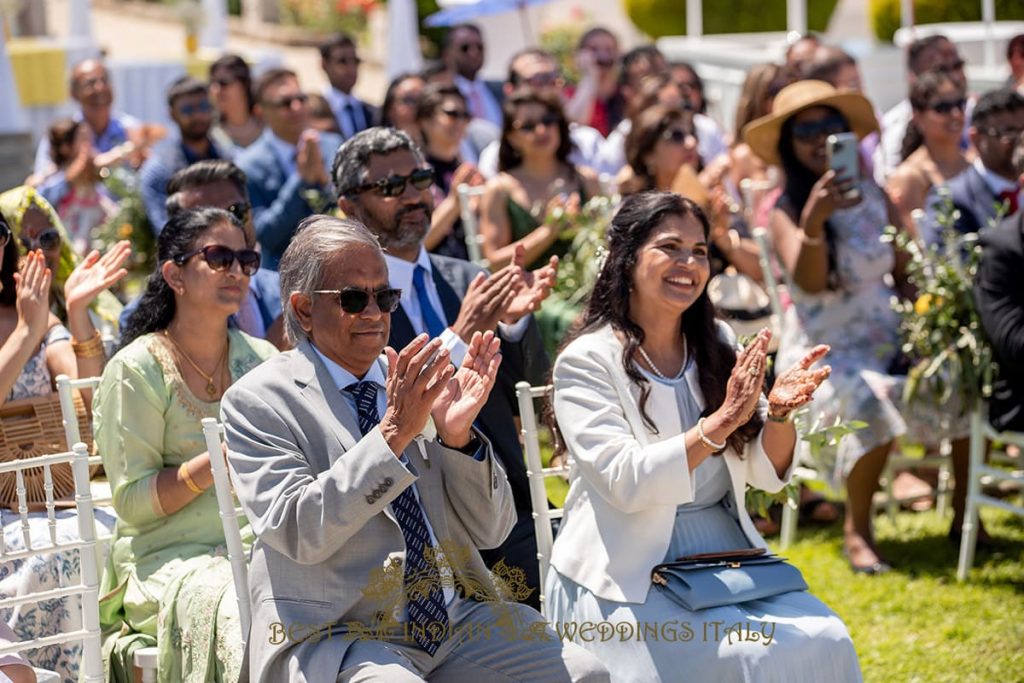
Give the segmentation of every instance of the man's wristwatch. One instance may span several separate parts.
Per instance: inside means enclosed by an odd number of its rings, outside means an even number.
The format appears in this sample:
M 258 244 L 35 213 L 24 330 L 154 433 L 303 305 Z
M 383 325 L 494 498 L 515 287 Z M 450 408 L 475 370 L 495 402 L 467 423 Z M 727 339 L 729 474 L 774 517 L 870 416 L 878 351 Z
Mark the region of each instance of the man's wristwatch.
M 774 412 L 770 407 L 767 413 L 767 419 L 772 422 L 781 423 L 786 423 L 790 422 L 793 411 L 791 410 L 783 412 Z

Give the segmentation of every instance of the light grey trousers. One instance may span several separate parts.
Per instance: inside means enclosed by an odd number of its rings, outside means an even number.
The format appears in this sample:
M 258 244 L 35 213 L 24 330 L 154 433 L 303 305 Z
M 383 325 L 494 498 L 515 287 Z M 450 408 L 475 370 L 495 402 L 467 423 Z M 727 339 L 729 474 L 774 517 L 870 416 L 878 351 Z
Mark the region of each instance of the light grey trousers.
M 505 683 L 525 681 L 532 683 L 608 683 L 609 673 L 596 657 L 577 645 L 561 641 L 539 613 L 527 606 L 517 603 L 475 602 L 457 598 L 448 608 L 452 634 L 432 657 L 402 632 L 381 640 L 357 640 L 348 647 L 336 683 L 366 683 L 373 681 L 408 683 L 427 681 L 431 683 Z

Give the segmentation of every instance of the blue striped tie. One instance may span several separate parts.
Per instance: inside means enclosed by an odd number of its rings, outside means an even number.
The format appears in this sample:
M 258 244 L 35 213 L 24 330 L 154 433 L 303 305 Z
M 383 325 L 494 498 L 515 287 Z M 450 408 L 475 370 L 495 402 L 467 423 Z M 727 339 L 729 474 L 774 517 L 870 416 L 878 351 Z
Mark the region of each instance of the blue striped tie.
M 445 605 L 438 567 L 432 562 L 428 562 L 425 556 L 425 548 L 432 546 L 423 512 L 410 486 L 403 490 L 392 503 L 392 508 L 403 535 L 406 547 L 404 578 L 408 617 L 412 627 L 412 636 L 416 643 L 433 656 L 448 635 L 449 620 Z M 355 397 L 360 430 L 364 435 L 375 427 L 380 420 L 377 409 L 377 385 L 372 382 L 357 382 L 345 388 Z

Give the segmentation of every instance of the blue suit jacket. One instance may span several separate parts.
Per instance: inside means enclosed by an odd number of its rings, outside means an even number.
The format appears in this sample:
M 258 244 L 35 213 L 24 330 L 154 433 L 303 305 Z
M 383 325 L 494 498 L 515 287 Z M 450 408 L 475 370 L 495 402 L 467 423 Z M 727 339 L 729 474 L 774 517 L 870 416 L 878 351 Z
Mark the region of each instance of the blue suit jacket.
M 989 222 L 998 216 L 1000 200 L 994 195 L 982 176 L 972 165 L 948 182 L 947 186 L 955 209 L 960 212 L 954 224 L 955 228 L 960 234 L 975 233 L 988 226 Z M 926 219 L 919 232 L 928 244 L 936 244 L 941 237 L 936 217 L 944 202 L 940 196 L 938 187 L 932 187 L 925 201 Z
M 167 185 L 174 173 L 187 167 L 196 160 L 188 157 L 182 143 L 180 135 L 173 135 L 157 144 L 152 150 L 149 157 L 140 169 L 140 190 L 146 213 L 153 231 L 157 235 L 161 232 L 167 220 L 166 207 Z M 227 150 L 219 146 L 211 139 L 210 143 L 213 154 L 208 158 L 232 160 L 232 150 Z
M 296 172 L 287 173 L 280 163 L 271 142 L 272 132 L 268 129 L 236 159 L 236 163 L 246 173 L 257 238 L 262 247 L 264 267 L 275 270 L 300 220 L 314 213 L 307 200 L 306 193 L 312 190 L 319 191 L 328 205 L 333 204 L 333 190 L 330 184 L 320 187 L 306 184 Z M 326 172 L 330 175 L 335 152 L 342 142 L 339 136 L 329 133 L 320 133 L 321 152 Z

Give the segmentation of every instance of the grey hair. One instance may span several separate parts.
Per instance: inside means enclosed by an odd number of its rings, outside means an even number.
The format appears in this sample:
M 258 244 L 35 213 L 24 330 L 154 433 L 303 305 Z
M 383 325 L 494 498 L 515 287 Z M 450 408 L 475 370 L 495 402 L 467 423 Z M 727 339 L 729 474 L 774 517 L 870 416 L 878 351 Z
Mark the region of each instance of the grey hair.
M 308 339 L 307 333 L 301 326 L 290 303 L 291 293 L 310 294 L 323 286 L 324 266 L 332 255 L 350 246 L 361 244 L 371 247 L 383 257 L 383 252 L 377 239 L 362 223 L 351 219 L 341 219 L 324 215 L 313 215 L 301 220 L 296 232 L 281 258 L 279 265 L 281 296 L 286 336 L 293 345 L 297 345 L 299 341 Z
M 347 140 L 337 150 L 333 163 L 332 173 L 339 196 L 344 196 L 365 182 L 370 157 L 374 155 L 387 155 L 396 151 L 405 150 L 413 153 L 418 164 L 422 165 L 424 161 L 423 153 L 412 139 L 403 131 L 388 127 L 373 127 L 360 132 Z

